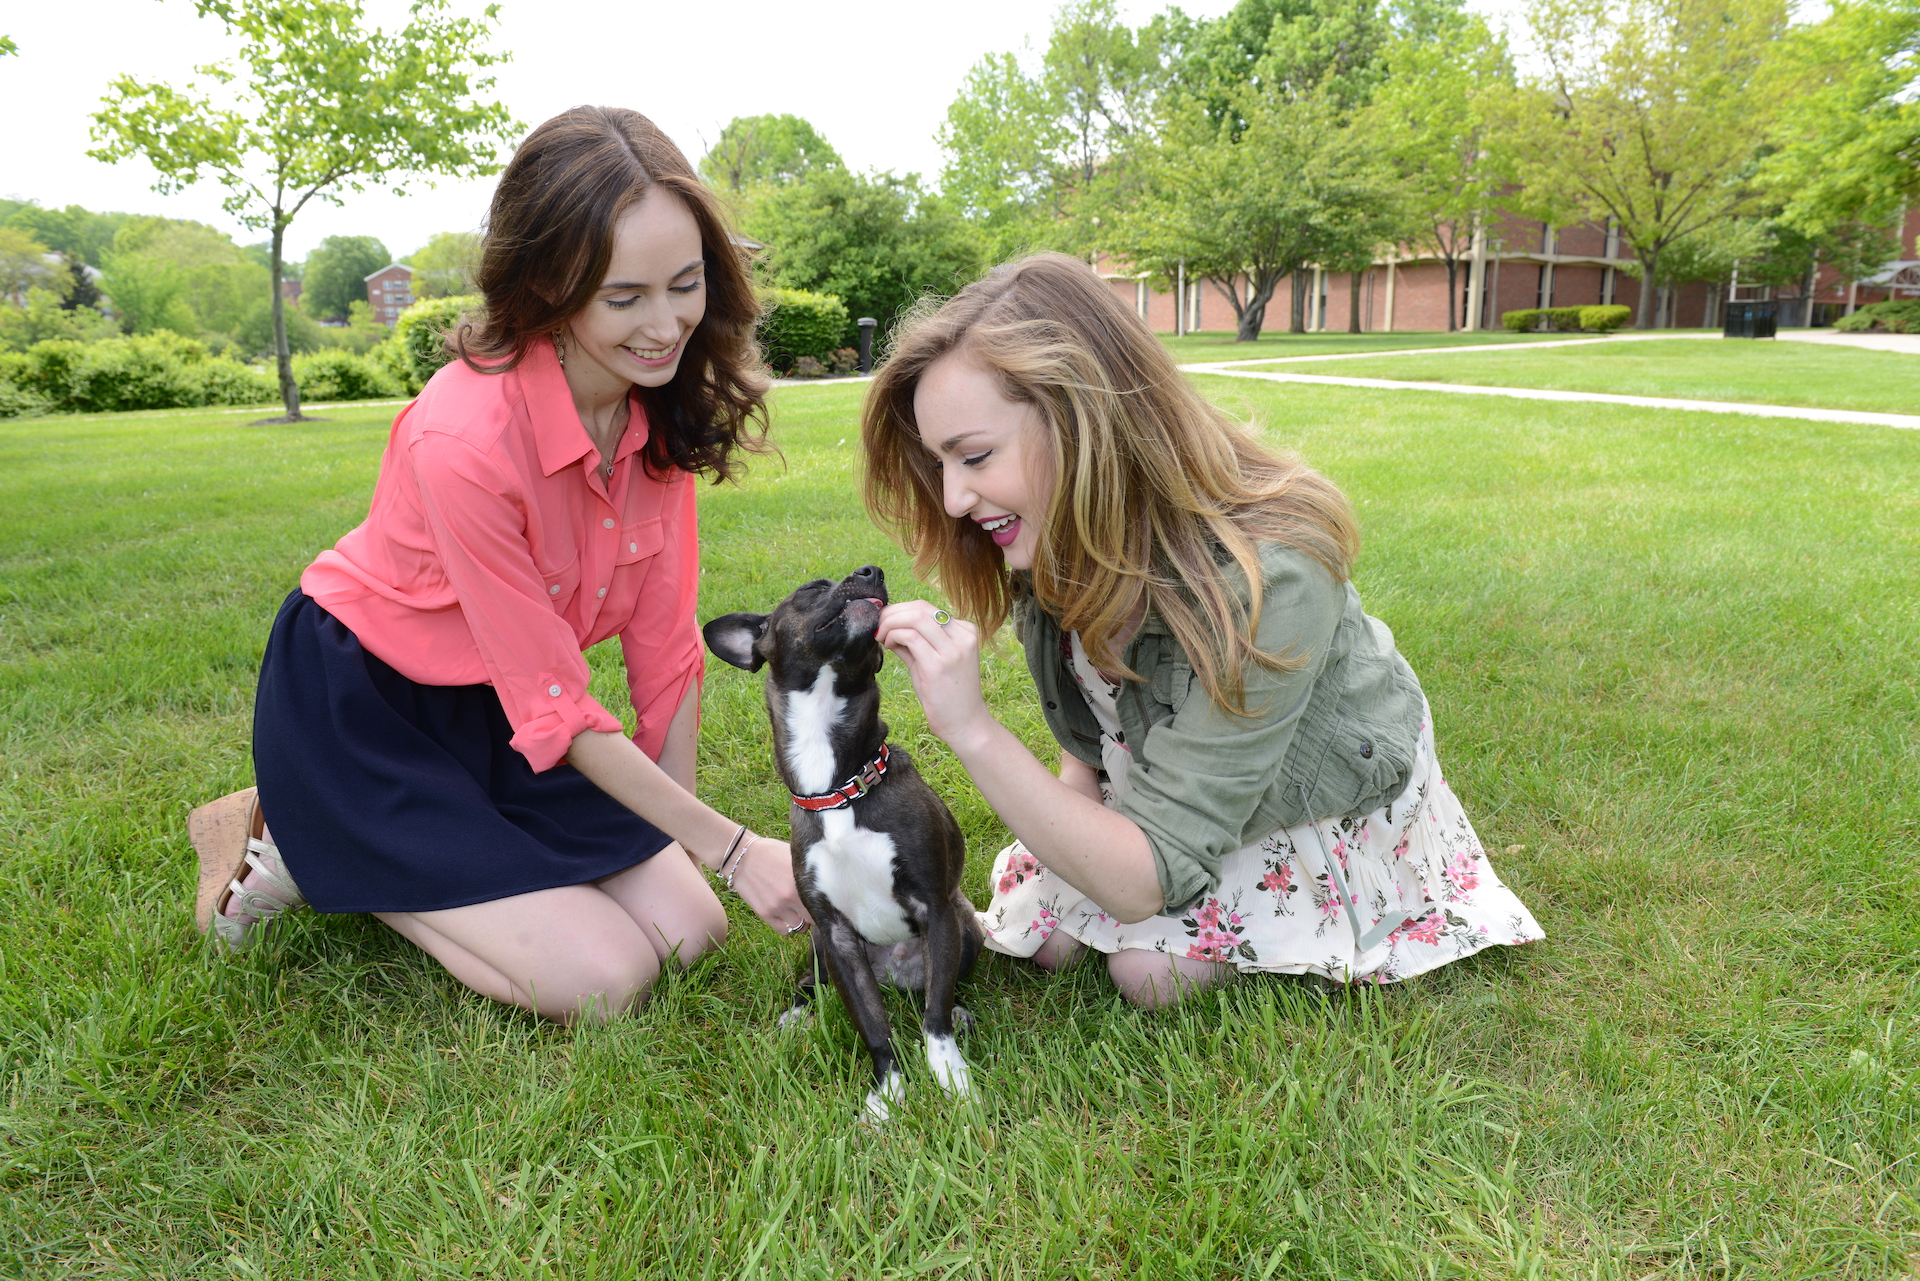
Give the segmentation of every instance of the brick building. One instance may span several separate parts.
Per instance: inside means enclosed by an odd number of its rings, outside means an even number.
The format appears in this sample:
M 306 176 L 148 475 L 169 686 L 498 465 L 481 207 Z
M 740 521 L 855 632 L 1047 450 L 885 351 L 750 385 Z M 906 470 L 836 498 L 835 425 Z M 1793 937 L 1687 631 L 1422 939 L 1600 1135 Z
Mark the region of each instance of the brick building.
M 401 313 L 415 302 L 411 284 L 413 275 L 411 267 L 395 263 L 364 277 L 374 321 L 391 326 Z
M 1497 328 L 1504 312 L 1536 307 L 1617 304 L 1638 309 L 1641 282 L 1625 270 L 1635 256 L 1610 226 L 1590 222 L 1559 228 L 1502 213 L 1475 242 L 1472 253 L 1457 266 L 1456 325 L 1467 330 Z M 1776 301 L 1782 327 L 1828 324 L 1859 306 L 1891 297 L 1920 297 L 1920 260 L 1898 260 L 1872 276 L 1854 282 L 1822 266 L 1809 298 L 1796 285 L 1781 289 L 1742 285 L 1739 280 L 1686 282 L 1656 298 L 1655 328 L 1719 327 L 1728 301 Z M 1444 261 L 1400 247 L 1360 274 L 1360 328 L 1365 331 L 1446 330 L 1449 292 Z M 1231 331 L 1237 326 L 1232 307 L 1214 285 L 1188 280 L 1183 318 L 1173 292 L 1157 290 L 1123 264 L 1101 257 L 1095 267 L 1115 291 L 1160 332 Z M 1310 270 L 1305 310 L 1309 330 L 1347 331 L 1353 295 L 1350 274 Z M 1285 329 L 1290 324 L 1292 284 L 1283 278 L 1268 305 L 1264 330 Z M 1913 253 L 1920 233 L 1920 206 L 1906 213 L 1900 237 L 1901 249 Z

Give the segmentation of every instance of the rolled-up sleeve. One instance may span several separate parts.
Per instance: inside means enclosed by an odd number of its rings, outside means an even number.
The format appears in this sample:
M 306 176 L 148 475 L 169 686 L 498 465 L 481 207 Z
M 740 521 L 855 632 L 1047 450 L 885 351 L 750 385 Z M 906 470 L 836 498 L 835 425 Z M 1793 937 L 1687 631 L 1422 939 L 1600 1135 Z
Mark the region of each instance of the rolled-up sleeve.
M 573 739 L 584 730 L 619 732 L 621 722 L 589 694 L 590 671 L 571 628 L 552 608 L 547 585 L 533 559 L 527 536 L 525 502 L 516 479 L 494 461 L 453 435 L 423 431 L 413 442 L 409 454 L 428 526 L 447 577 L 514 734 L 510 743 L 540 773 L 565 758 Z
M 699 685 L 704 675 L 704 649 L 696 618 L 699 578 L 696 489 L 693 477 L 682 473 L 672 478 L 661 511 L 662 545 L 648 566 L 636 613 L 619 635 L 636 722 L 634 741 L 650 758 L 659 759 L 669 725 L 688 690 Z
M 1223 858 L 1242 846 L 1245 829 L 1280 773 L 1318 676 L 1324 668 L 1343 612 L 1342 587 L 1319 565 L 1302 557 L 1285 560 L 1266 574 L 1257 644 L 1267 652 L 1305 658 L 1305 664 L 1290 672 L 1273 672 L 1249 663 L 1245 675 L 1249 717 L 1236 716 L 1209 700 L 1196 678 L 1191 694 L 1172 718 L 1154 726 L 1134 749 L 1127 796 L 1115 807 L 1138 825 L 1149 840 L 1167 909 L 1188 904 L 1217 884 Z

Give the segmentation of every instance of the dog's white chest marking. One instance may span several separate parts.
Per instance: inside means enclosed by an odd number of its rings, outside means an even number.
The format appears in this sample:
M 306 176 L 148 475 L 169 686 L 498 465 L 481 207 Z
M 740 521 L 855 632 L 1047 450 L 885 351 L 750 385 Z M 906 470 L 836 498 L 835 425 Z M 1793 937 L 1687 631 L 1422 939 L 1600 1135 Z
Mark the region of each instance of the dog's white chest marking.
M 899 943 L 913 935 L 905 914 L 892 895 L 894 844 L 891 836 L 857 827 L 850 807 L 819 812 L 824 837 L 806 850 L 805 861 L 817 887 L 869 942 L 885 944 Z M 833 668 L 823 665 L 811 689 L 786 692 L 786 762 L 796 785 L 806 793 L 823 793 L 844 779 L 834 779 L 835 757 L 831 735 L 846 707 L 846 700 L 835 695 Z
M 893 862 L 895 847 L 892 836 L 858 827 L 849 808 L 820 812 L 824 836 L 806 851 L 805 862 L 817 888 L 849 920 L 864 939 L 879 944 L 896 944 L 913 936 L 907 916 L 893 896 Z
M 811 689 L 787 692 L 785 756 L 788 767 L 801 791 L 814 794 L 823 793 L 840 781 L 832 778 L 835 757 L 830 733 L 846 709 L 846 700 L 834 694 L 835 675 L 831 666 L 823 664 Z

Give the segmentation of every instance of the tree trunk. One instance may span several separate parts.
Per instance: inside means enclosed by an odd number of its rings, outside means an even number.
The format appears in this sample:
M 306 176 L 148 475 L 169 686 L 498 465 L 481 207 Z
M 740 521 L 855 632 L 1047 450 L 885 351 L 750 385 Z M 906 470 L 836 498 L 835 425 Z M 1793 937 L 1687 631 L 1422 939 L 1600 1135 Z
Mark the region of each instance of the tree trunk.
M 1249 294 L 1246 305 L 1239 315 L 1236 342 L 1248 342 L 1257 340 L 1264 323 L 1265 310 L 1275 291 L 1282 273 L 1275 271 L 1266 274 L 1263 281 L 1260 274 L 1250 273 L 1248 277 Z
M 1290 314 L 1290 333 L 1306 333 L 1306 297 L 1308 270 L 1296 267 L 1291 273 L 1290 284 L 1291 301 Z
M 1641 257 L 1636 250 L 1642 265 L 1639 294 L 1636 307 L 1635 328 L 1644 330 L 1651 328 L 1651 304 L 1655 288 L 1654 284 L 1657 268 L 1657 252 Z
M 1361 293 L 1361 270 L 1350 271 L 1350 300 L 1348 332 L 1354 334 L 1363 333 L 1360 319 Z
M 292 373 L 284 307 L 283 274 L 283 250 L 284 228 L 277 210 L 270 251 L 273 332 L 279 387 L 287 421 L 301 420 L 299 389 Z
M 1447 282 L 1447 324 L 1448 332 L 1456 332 L 1458 328 L 1458 312 L 1456 304 L 1457 259 L 1450 255 L 1444 258 L 1446 268 Z
M 1811 260 L 1805 276 L 1802 289 L 1803 307 L 1802 327 L 1813 328 L 1813 314 L 1814 296 L 1819 262 L 1816 254 Z

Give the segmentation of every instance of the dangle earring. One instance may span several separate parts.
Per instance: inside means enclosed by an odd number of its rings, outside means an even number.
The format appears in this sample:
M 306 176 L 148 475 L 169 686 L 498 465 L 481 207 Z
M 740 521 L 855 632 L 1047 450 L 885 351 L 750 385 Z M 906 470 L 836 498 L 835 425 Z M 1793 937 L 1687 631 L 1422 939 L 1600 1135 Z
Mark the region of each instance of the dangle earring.
M 564 331 L 553 331 L 551 336 L 558 361 L 563 370 L 565 366 L 564 341 Z

